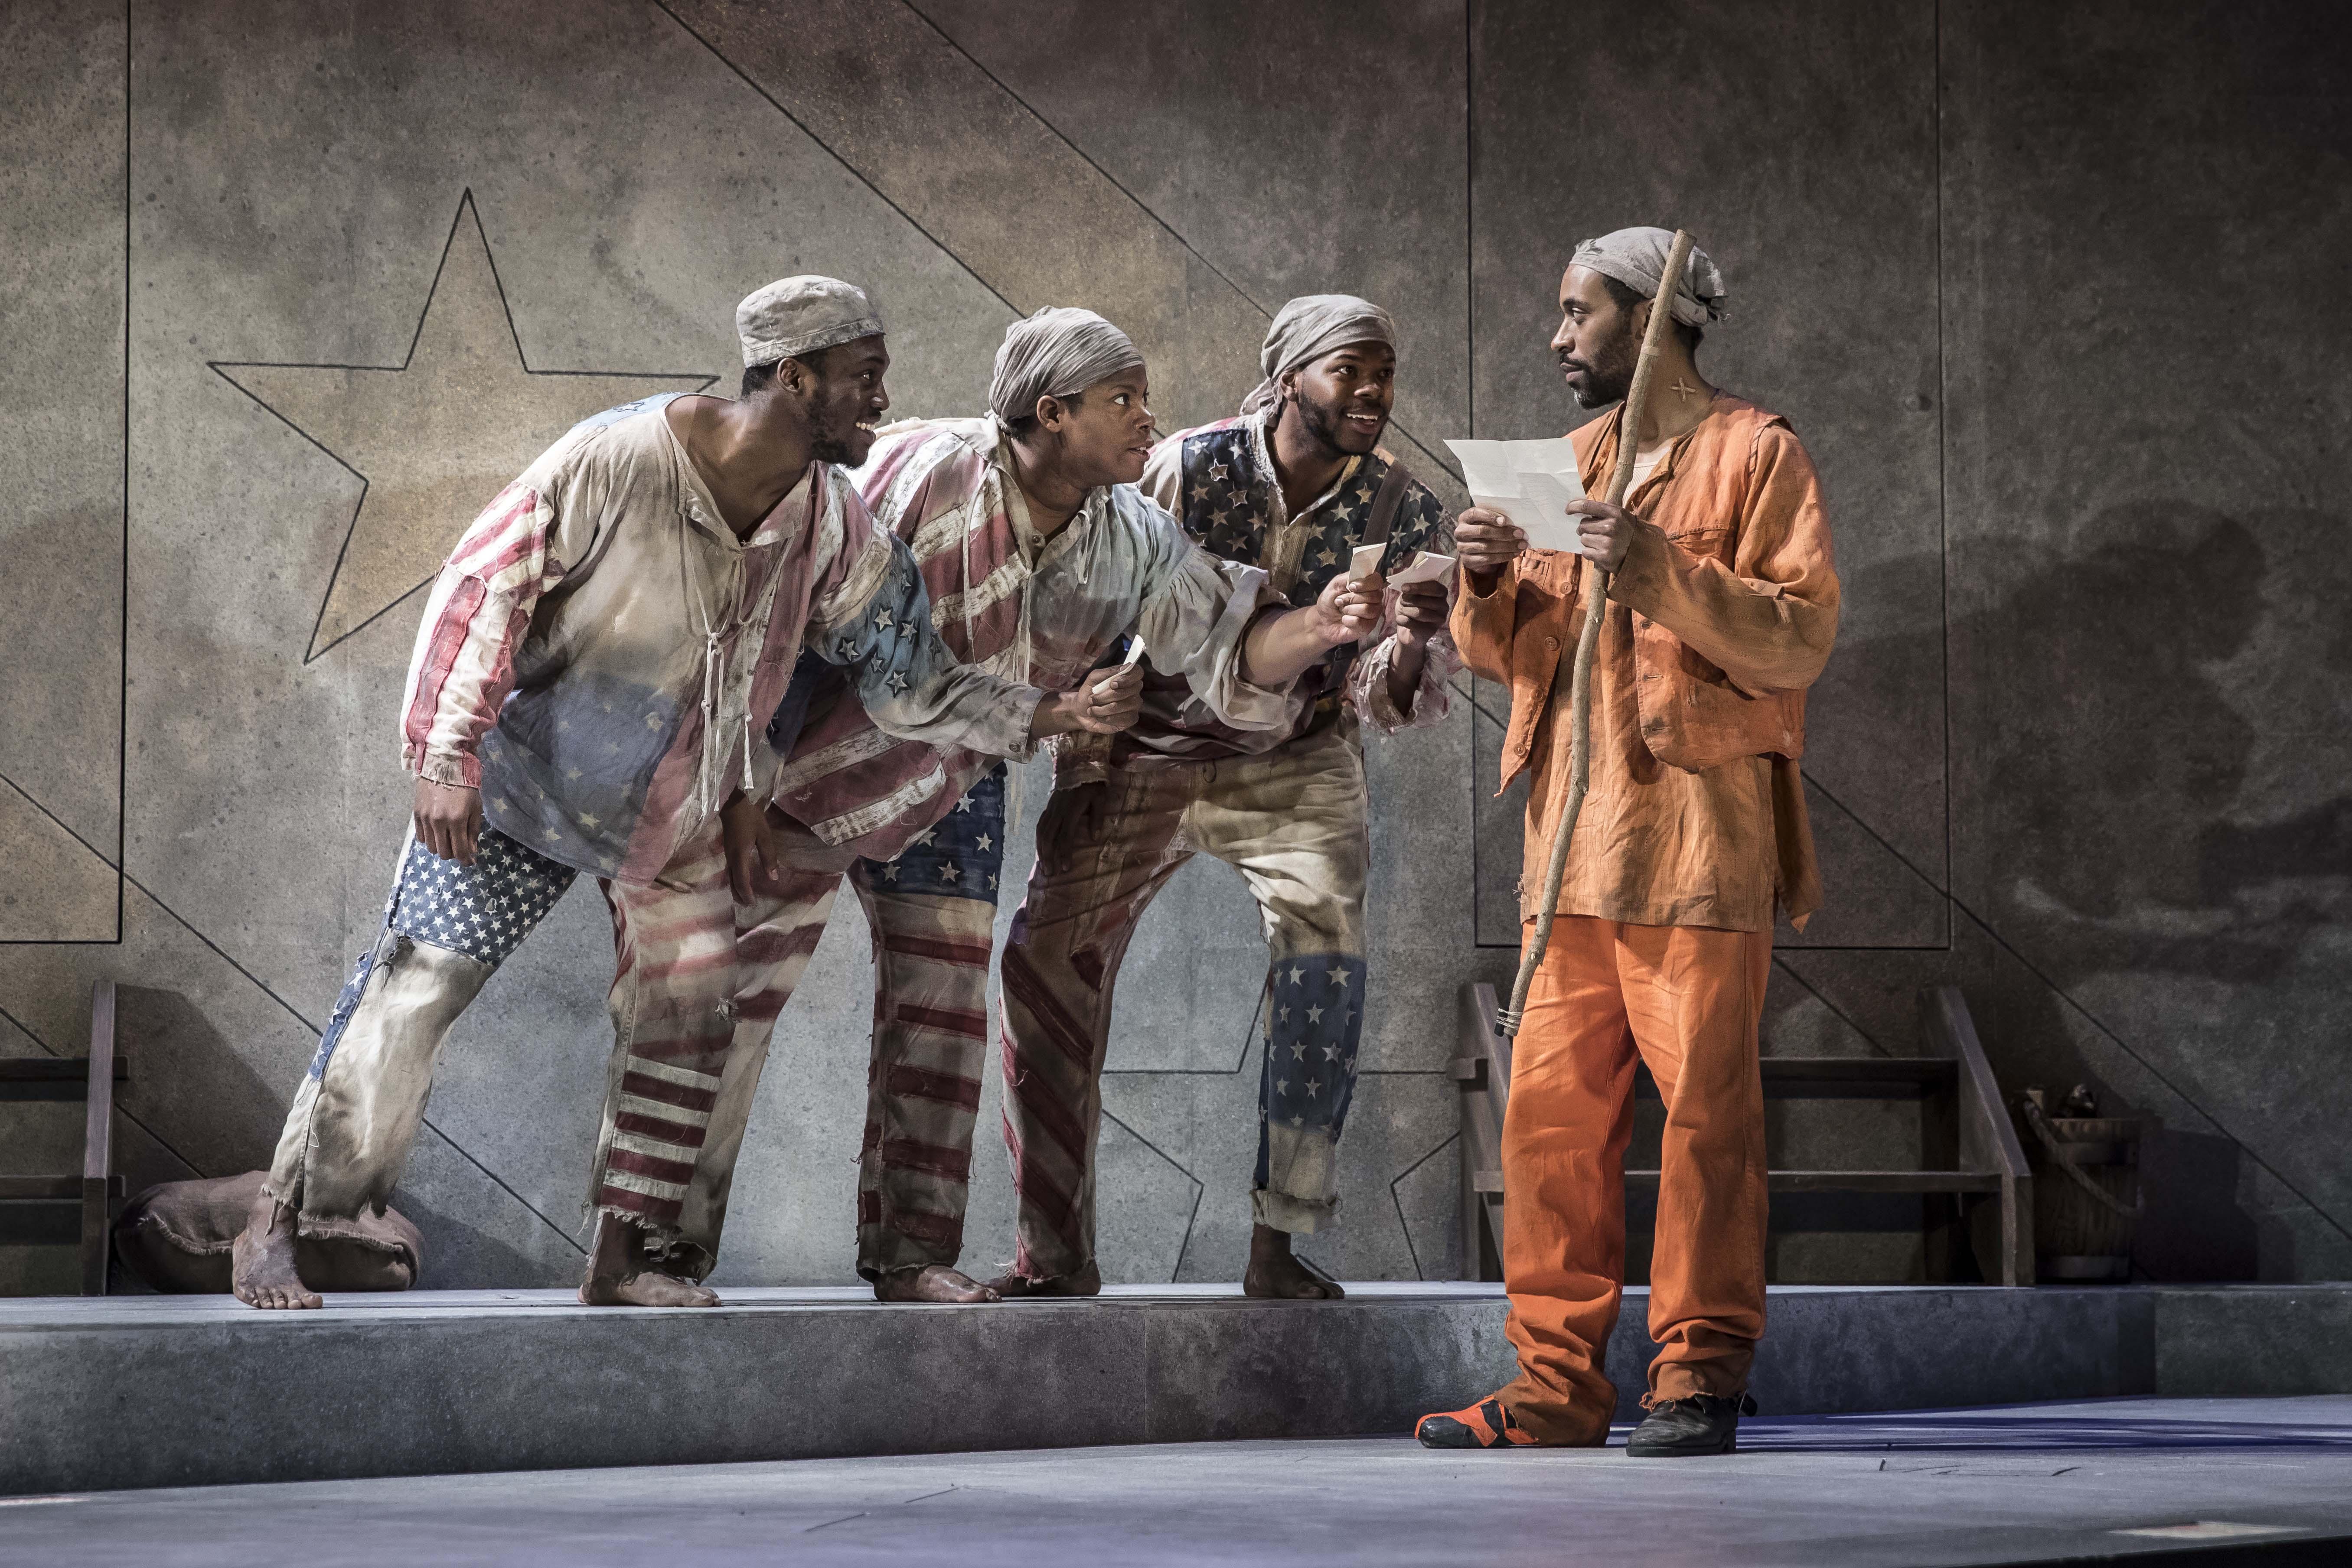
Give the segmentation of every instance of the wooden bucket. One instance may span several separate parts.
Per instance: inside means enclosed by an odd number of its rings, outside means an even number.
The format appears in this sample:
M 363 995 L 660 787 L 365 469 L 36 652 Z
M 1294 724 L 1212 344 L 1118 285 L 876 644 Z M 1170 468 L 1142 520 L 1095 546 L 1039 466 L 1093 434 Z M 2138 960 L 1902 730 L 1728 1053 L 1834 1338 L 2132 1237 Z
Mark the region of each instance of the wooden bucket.
M 2124 1280 L 2129 1278 L 2132 1249 L 2142 1206 L 2138 1155 L 2147 1118 L 2050 1116 L 2032 1096 L 2020 1101 L 2026 1152 L 2034 1171 L 2034 1236 L 2037 1279 L 2050 1282 Z

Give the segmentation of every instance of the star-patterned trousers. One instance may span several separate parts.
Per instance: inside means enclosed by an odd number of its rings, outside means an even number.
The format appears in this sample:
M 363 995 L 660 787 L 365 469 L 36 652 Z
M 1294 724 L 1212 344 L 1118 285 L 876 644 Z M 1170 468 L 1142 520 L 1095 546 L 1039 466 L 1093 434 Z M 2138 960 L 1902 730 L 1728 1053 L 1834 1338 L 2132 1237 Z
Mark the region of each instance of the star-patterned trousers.
M 699 1279 L 715 1265 L 740 1152 L 776 1022 L 805 971 L 845 879 L 857 895 L 874 939 L 875 1009 L 857 1197 L 858 1270 L 869 1279 L 900 1269 L 956 1262 L 960 1257 L 973 1136 L 986 1049 L 986 987 L 1003 844 L 1006 780 L 1001 766 L 976 783 L 932 828 L 892 862 L 856 861 L 847 872 L 788 871 L 782 895 L 731 909 L 736 926 L 732 1035 L 702 1142 L 683 1184 L 670 1268 Z
M 1002 963 L 1005 1131 L 1019 1200 L 1016 1271 L 1034 1279 L 1075 1273 L 1095 1257 L 1095 1155 L 1101 1113 L 1100 1086 L 1117 975 L 1134 930 L 1152 899 L 1193 852 L 1210 854 L 1238 868 L 1257 900 L 1271 956 L 1265 1019 L 1260 1142 L 1252 1197 L 1255 1222 L 1297 1234 L 1327 1225 L 1336 1207 L 1336 1152 L 1354 1083 L 1364 999 L 1363 898 L 1369 853 L 1363 760 L 1351 731 L 1337 726 L 1312 732 L 1261 756 L 1111 770 L 1108 781 L 1056 789 L 1038 826 L 1037 860 Z
M 473 866 L 442 860 L 420 845 L 410 844 L 380 932 L 346 984 L 285 1125 L 268 1185 L 274 1197 L 299 1206 L 306 1221 L 323 1228 L 388 1202 L 422 1122 L 436 1068 L 449 1030 L 488 981 L 579 875 L 492 828 L 484 830 Z M 600 883 L 614 918 L 617 963 L 609 1005 L 615 1029 L 605 1128 L 595 1152 L 592 1190 L 596 1208 L 635 1216 L 659 1235 L 677 1230 L 687 1181 L 720 1096 L 734 1032 L 735 945 L 740 934 L 728 888 L 719 828 L 715 821 L 688 842 L 651 885 Z

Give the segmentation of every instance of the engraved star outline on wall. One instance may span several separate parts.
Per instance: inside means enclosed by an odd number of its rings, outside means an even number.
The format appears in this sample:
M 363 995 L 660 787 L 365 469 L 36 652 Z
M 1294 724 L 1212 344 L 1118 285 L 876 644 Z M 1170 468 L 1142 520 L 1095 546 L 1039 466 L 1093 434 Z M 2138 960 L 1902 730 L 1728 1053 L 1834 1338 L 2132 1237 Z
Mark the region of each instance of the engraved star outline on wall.
M 1259 1124 L 1260 1064 L 1275 1001 L 1264 988 L 1254 995 L 1233 1066 L 1104 1068 L 1104 1121 L 1117 1127 L 1191 1185 L 1192 1195 L 1167 1278 L 1181 1282 L 1202 1221 L 1202 1200 L 1214 1189 L 1223 1202 L 1254 1163 Z M 1450 1258 L 1409 1213 L 1402 1188 L 1457 1142 L 1454 1098 L 1444 1096 L 1435 1117 L 1443 1131 L 1420 1129 L 1423 1139 L 1398 1170 L 1391 1161 L 1365 1167 L 1363 1148 L 1340 1140 L 1342 1224 L 1386 1227 L 1392 1221 L 1417 1279 L 1451 1279 Z M 1391 1080 L 1445 1079 L 1444 1068 L 1361 1068 L 1357 1076 L 1359 1103 L 1380 1097 Z M 1154 1106 L 1117 1092 L 1116 1084 L 1140 1080 L 1189 1081 L 1197 1087 L 1180 1103 Z M 1246 1202 L 1227 1219 L 1247 1224 Z
M 470 188 L 460 198 L 406 353 L 396 365 L 208 361 L 210 368 L 359 479 L 362 486 L 325 584 L 303 663 L 312 663 L 429 584 L 466 526 L 495 494 L 572 424 L 605 408 L 665 391 L 699 392 L 718 379 L 702 373 L 535 369 L 525 352 Z

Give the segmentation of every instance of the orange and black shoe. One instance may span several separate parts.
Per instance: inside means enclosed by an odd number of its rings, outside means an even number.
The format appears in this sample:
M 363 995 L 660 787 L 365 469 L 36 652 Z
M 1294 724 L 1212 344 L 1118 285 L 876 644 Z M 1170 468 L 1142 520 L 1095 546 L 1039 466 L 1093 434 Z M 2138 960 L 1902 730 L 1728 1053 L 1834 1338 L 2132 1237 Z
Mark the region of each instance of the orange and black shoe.
M 1460 1411 L 1426 1415 L 1417 1423 L 1415 1434 L 1422 1446 L 1433 1448 L 1480 1449 L 1535 1446 L 1538 1440 L 1522 1428 L 1498 1398 L 1491 1396 Z

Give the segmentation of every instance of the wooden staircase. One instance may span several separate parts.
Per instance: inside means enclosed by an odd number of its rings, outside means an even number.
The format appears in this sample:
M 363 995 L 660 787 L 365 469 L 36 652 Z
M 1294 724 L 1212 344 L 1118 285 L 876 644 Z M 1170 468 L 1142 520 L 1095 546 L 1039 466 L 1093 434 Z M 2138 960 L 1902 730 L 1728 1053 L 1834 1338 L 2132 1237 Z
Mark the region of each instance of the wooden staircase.
M 125 1177 L 111 1172 L 111 1119 L 114 1088 L 129 1077 L 127 1057 L 117 1046 L 115 984 L 103 979 L 93 986 L 89 1055 L 85 1058 L 0 1058 L 0 1101 L 83 1100 L 84 1148 L 81 1170 L 54 1174 L 0 1175 L 0 1243 L 47 1239 L 39 1219 L 62 1213 L 78 1222 L 81 1294 L 107 1294 L 111 1224 L 124 1194 Z
M 1970 1279 L 2006 1285 L 2033 1284 L 2032 1176 L 1958 989 L 1936 986 L 1919 994 L 1922 1038 L 1928 1054 L 1911 1058 L 1764 1058 L 1760 1065 L 1766 1100 L 1909 1100 L 1921 1101 L 1921 1169 L 1772 1169 L 1768 1176 L 1771 1194 L 1918 1194 L 1931 1199 L 1926 1252 L 1928 1279 L 1940 1281 Z M 1462 1091 L 1462 1226 L 1465 1279 L 1500 1279 L 1503 1176 L 1500 1136 L 1508 1102 L 1511 1043 L 1494 1028 L 1497 1003 L 1492 985 L 1464 986 L 1459 1026 L 1462 1049 L 1450 1069 Z M 1627 1169 L 1628 1196 L 1654 1195 L 1661 1176 L 1657 1170 Z M 1658 1092 L 1645 1069 L 1637 1076 L 1637 1094 L 1654 1100 Z

